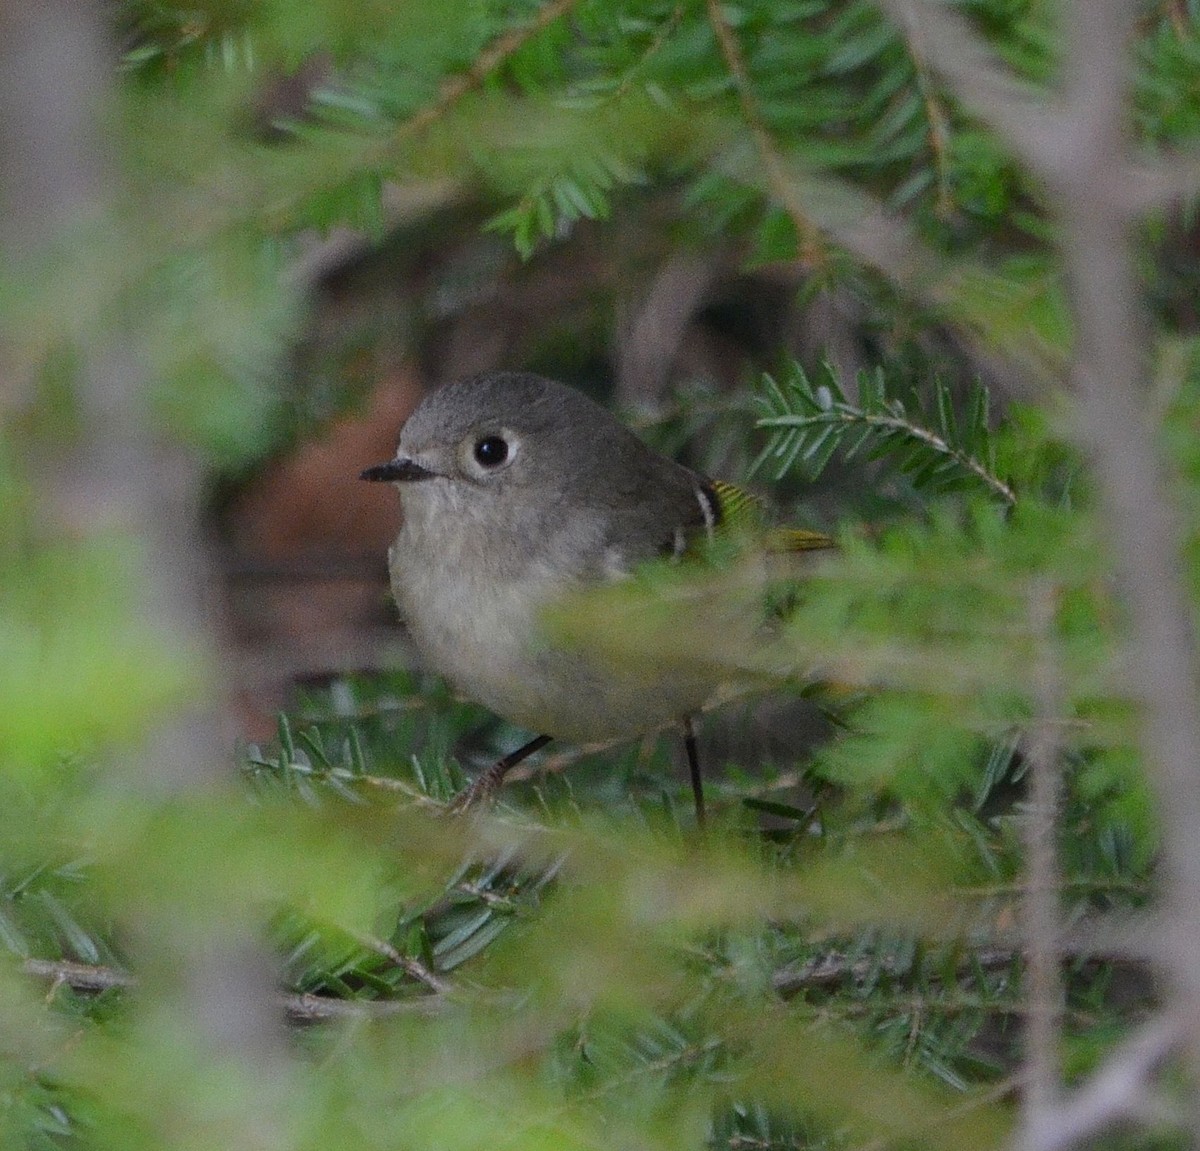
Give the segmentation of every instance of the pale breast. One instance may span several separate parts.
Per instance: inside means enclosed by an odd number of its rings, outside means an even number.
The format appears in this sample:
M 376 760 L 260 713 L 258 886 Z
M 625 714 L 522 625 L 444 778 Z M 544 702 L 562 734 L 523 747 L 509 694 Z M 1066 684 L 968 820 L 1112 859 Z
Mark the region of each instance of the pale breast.
M 394 595 L 424 661 L 467 696 L 521 727 L 562 738 L 590 740 L 637 734 L 657 727 L 697 708 L 709 694 L 710 684 L 647 681 L 645 674 L 623 674 L 619 668 L 598 665 L 583 652 L 551 647 L 542 632 L 541 615 L 543 608 L 581 585 L 531 562 L 520 579 L 504 578 L 481 562 L 444 563 L 437 568 L 405 562 L 406 532 L 402 532 L 391 554 Z

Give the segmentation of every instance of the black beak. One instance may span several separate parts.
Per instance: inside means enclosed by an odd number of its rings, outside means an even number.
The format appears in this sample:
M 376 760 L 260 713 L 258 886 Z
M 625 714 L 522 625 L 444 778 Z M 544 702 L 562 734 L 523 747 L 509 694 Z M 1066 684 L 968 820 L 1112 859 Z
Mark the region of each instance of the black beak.
M 361 472 L 359 479 L 376 482 L 409 482 L 430 479 L 438 474 L 407 458 L 398 458 L 384 464 L 371 467 Z

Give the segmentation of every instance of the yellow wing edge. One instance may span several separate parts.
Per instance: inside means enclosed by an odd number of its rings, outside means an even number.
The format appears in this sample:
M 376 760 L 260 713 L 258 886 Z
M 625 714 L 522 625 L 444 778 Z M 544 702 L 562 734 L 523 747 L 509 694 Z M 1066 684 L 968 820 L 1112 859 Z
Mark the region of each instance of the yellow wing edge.
M 765 514 L 765 506 L 760 498 L 738 486 L 723 480 L 712 480 L 709 484 L 719 511 L 719 525 L 723 528 L 755 527 L 761 525 Z M 769 552 L 782 554 L 831 549 L 838 545 L 831 537 L 819 532 L 796 528 L 775 528 L 766 530 L 765 541 Z

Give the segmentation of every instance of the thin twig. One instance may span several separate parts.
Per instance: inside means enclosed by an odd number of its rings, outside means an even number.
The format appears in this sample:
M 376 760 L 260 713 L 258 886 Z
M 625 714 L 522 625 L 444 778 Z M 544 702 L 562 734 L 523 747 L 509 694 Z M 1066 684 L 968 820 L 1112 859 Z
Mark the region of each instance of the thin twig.
M 741 50 L 734 33 L 721 12 L 720 0 L 707 0 L 707 14 L 723 58 L 734 82 L 743 116 L 750 130 L 760 157 L 771 193 L 789 214 L 796 229 L 801 263 L 810 268 L 818 267 L 826 261 L 820 234 L 795 192 L 795 183 L 788 174 L 758 105 Z
M 345 1000 L 309 994 L 290 994 L 281 997 L 281 1006 L 293 1022 L 300 1023 L 359 1018 L 378 1018 L 402 1014 L 433 1014 L 443 1009 L 449 1001 L 438 995 L 425 995 L 395 1000 Z
M 992 127 L 1013 146 L 1036 171 L 1044 173 L 1060 165 L 1066 126 L 1045 93 L 1038 92 L 1011 73 L 965 19 L 946 7 L 919 0 L 879 0 L 883 9 L 909 38 L 918 36 L 932 66 L 945 78 L 964 107 Z
M 418 996 L 392 1000 L 344 1000 L 307 993 L 289 993 L 278 996 L 278 1003 L 295 1022 L 368 1016 L 373 1017 L 412 1012 L 423 1013 L 438 1010 L 446 1003 L 440 994 Z M 95 994 L 114 989 L 130 989 L 137 986 L 137 978 L 128 972 L 114 967 L 84 964 L 72 961 L 30 958 L 23 961 L 22 970 L 27 976 L 52 982 L 50 995 L 59 987 L 68 986 L 77 992 Z
M 1167 916 L 1160 941 L 1162 965 L 1172 978 L 1173 1010 L 1187 1021 L 1192 1138 L 1200 1139 L 1200 911 L 1200 770 L 1200 680 L 1193 610 L 1184 575 L 1180 516 L 1146 409 L 1149 356 L 1137 285 L 1126 203 L 1129 43 L 1136 7 L 1130 0 L 1074 0 L 1064 11 L 1064 47 L 1071 140 L 1053 173 L 1076 323 L 1075 371 L 1081 430 L 1092 453 L 1119 585 L 1129 611 L 1126 691 L 1141 707 L 1140 744 L 1157 792 L 1163 832 L 1162 861 Z
M 922 22 L 938 66 L 966 104 L 1013 141 L 1026 162 L 1043 174 L 1056 194 L 1076 317 L 1075 378 L 1080 399 L 1080 423 L 1093 455 L 1112 540 L 1115 565 L 1129 609 L 1131 662 L 1127 674 L 1128 691 L 1143 705 L 1142 747 L 1156 779 L 1164 830 L 1163 855 L 1170 929 L 1162 940 L 1162 963 L 1172 973 L 1180 1017 L 1188 1021 L 1193 1093 L 1191 1132 L 1200 1137 L 1200 968 L 1193 959 L 1200 948 L 1200 847 L 1194 833 L 1200 822 L 1200 775 L 1195 768 L 1200 739 L 1200 682 L 1193 620 L 1178 558 L 1181 530 L 1144 405 L 1144 380 L 1148 362 L 1143 320 L 1138 308 L 1128 225 L 1130 202 L 1137 190 L 1127 162 L 1128 44 L 1135 6 L 1126 0 L 1076 0 L 1066 8 L 1063 59 L 1068 70 L 1065 109 L 1015 92 L 1011 78 L 1001 74 L 966 23 L 944 10 L 922 3 Z M 883 0 L 902 19 L 912 18 L 913 0 Z
M 777 416 L 760 418 L 757 422 L 758 426 L 766 428 L 795 428 L 839 423 L 850 426 L 865 424 L 872 427 L 901 432 L 953 460 L 976 477 L 1010 506 L 1014 506 L 1017 500 L 1015 491 L 973 456 L 952 445 L 932 431 L 898 417 L 866 412 L 858 408 L 832 409 L 817 416 Z
M 430 970 L 419 961 L 400 952 L 387 941 L 366 933 L 347 930 L 349 937 L 366 949 L 385 957 L 412 977 L 437 993 L 445 993 L 451 990 L 451 984 Z
M 31 977 L 50 980 L 54 987 L 65 985 L 82 992 L 96 993 L 117 988 L 127 988 L 133 986 L 136 981 L 133 975 L 123 970 L 106 966 L 85 964 L 66 960 L 57 961 L 34 958 L 27 958 L 21 963 L 22 971 Z
M 788 998 L 807 990 L 825 989 L 849 983 L 858 983 L 880 972 L 887 974 L 899 974 L 900 970 L 894 961 L 885 959 L 881 962 L 874 958 L 852 958 L 842 953 L 831 953 L 808 961 L 798 966 L 789 966 L 775 972 L 772 978 L 773 988 L 778 995 Z M 1012 947 L 978 949 L 963 955 L 959 968 L 964 976 L 981 970 L 987 972 L 1003 970 L 1013 965 L 1019 953 Z
M 1150 161 L 1133 164 L 1123 190 L 1122 202 L 1130 216 L 1138 216 L 1161 206 L 1193 197 L 1200 188 L 1200 149 L 1183 149 L 1176 155 L 1168 157 L 1155 157 Z
M 317 782 L 332 781 L 348 785 L 360 785 L 385 791 L 396 792 L 419 802 L 427 801 L 431 804 L 438 802 L 424 795 L 403 779 L 392 777 L 383 777 L 356 772 L 347 768 L 333 767 L 316 767 L 295 761 L 284 764 L 256 758 L 248 760 L 247 771 L 290 773 L 304 776 Z
M 1036 709 L 1033 728 L 1025 749 L 1031 785 L 1023 824 L 1027 859 L 1023 920 L 1025 936 L 1027 1021 L 1024 1036 L 1025 1058 L 1023 1121 L 1025 1137 L 1035 1144 L 1053 1118 L 1060 1087 L 1059 1045 L 1064 996 L 1060 975 L 1060 935 L 1056 838 L 1060 783 L 1059 762 L 1061 733 L 1054 720 L 1063 710 L 1061 677 L 1053 645 L 1055 602 L 1054 587 L 1038 581 L 1029 593 L 1030 628 L 1037 647 L 1033 673 L 1033 691 Z
M 926 56 L 926 50 L 916 20 L 906 19 L 903 23 L 902 34 L 910 56 L 929 127 L 929 146 L 936 177 L 936 211 L 943 216 L 948 216 L 954 206 L 950 190 L 949 159 L 949 136 L 948 117 L 932 82 Z
M 1153 1107 L 1150 1092 L 1153 1077 L 1162 1065 L 1186 1040 L 1188 1025 L 1184 1017 L 1158 1017 L 1142 1027 L 1116 1049 L 1086 1083 L 1051 1110 L 1037 1132 L 1026 1132 L 1025 1141 L 1013 1145 L 1021 1151 L 1068 1151 L 1073 1147 L 1083 1146 L 1119 1124 L 1144 1118 L 1148 1114 L 1161 1117 L 1158 1108 Z
M 539 10 L 533 20 L 500 36 L 482 51 L 466 71 L 443 82 L 435 100 L 400 125 L 393 138 L 403 138 L 421 134 L 449 112 L 462 98 L 477 88 L 535 35 L 575 7 L 580 0 L 552 0 Z
M 435 98 L 399 125 L 393 133 L 382 138 L 364 157 L 383 163 L 397 143 L 421 135 L 450 113 L 463 98 L 482 86 L 486 80 L 534 36 L 576 6 L 580 0 L 550 0 L 528 23 L 504 33 L 482 50 L 467 70 L 443 81 Z M 296 286 L 312 285 L 330 269 L 341 265 L 355 253 L 366 249 L 362 235 L 356 229 L 340 228 L 305 249 L 289 270 L 287 279 Z M 389 204 L 389 200 L 395 199 L 397 186 L 394 182 L 390 187 L 391 197 L 385 192 L 383 204 L 385 216 L 390 220 L 413 211 L 407 198 L 402 204 Z M 432 203 L 444 197 L 436 194 Z
M 659 29 L 637 62 L 630 66 L 625 77 L 613 94 L 613 99 L 618 99 L 627 94 L 635 83 L 637 74 L 653 56 L 657 54 L 670 36 L 679 26 L 683 18 L 685 7 L 683 3 L 678 3 Z
M 204 487 L 200 455 L 166 434 L 153 409 L 149 350 L 154 324 L 117 305 L 126 284 L 102 282 L 90 256 L 75 267 L 63 259 L 82 220 L 92 220 L 111 241 L 121 239 L 134 265 L 152 248 L 122 229 L 128 190 L 106 170 L 119 156 L 106 112 L 114 103 L 108 11 L 72 0 L 25 0 L 0 6 L 0 150 L 7 158 L 0 174 L 0 257 L 7 267 L 62 268 L 63 327 L 55 340 L 70 340 L 75 357 L 70 390 L 79 428 L 47 438 L 38 451 L 46 483 L 36 485 L 47 536 L 119 544 L 142 643 L 150 664 L 189 684 L 189 691 L 165 694 L 159 715 L 139 717 L 143 736 L 134 755 L 110 758 L 108 787 L 162 812 L 183 801 L 225 799 L 229 780 L 221 652 L 209 580 L 211 556 L 199 523 Z M 256 1087 L 254 1110 L 232 1100 L 219 1121 L 226 1144 L 281 1150 L 290 1140 L 281 1104 L 292 1058 L 277 1018 L 264 1008 L 263 993 L 272 986 L 271 957 L 251 928 L 250 897 L 231 889 L 220 912 L 173 904 L 171 914 L 186 919 L 186 931 L 203 934 L 206 946 L 169 953 L 160 930 L 171 894 L 164 888 L 151 897 L 126 901 L 128 946 L 158 977 L 158 1007 L 185 1030 L 190 1051 L 219 1050 L 232 1076 Z M 145 1130 L 149 1142 L 165 1143 L 176 1103 L 195 1081 L 160 1059 L 143 1063 L 142 1085 L 151 1094 L 162 1092 L 164 1107 Z M 179 863 L 181 844 L 161 836 L 149 839 L 145 867 L 166 874 Z M 111 311 L 110 322 L 95 325 L 90 317 Z
M 1074 163 L 1072 146 L 1078 138 L 1070 113 L 1014 76 L 964 18 L 943 6 L 923 0 L 880 0 L 881 5 L 908 37 L 919 35 L 931 64 L 947 82 L 962 105 L 1008 140 L 1024 161 L 1053 184 L 1057 182 L 1065 166 Z M 1200 183 L 1200 153 L 1191 148 L 1174 157 L 1153 156 L 1141 161 L 1120 163 L 1117 153 L 1109 156 L 1111 183 L 1127 216 L 1137 216 L 1160 205 L 1194 193 Z M 1181 36 L 1186 35 L 1187 17 L 1180 15 L 1184 6 L 1176 0 L 1167 0 L 1168 17 Z

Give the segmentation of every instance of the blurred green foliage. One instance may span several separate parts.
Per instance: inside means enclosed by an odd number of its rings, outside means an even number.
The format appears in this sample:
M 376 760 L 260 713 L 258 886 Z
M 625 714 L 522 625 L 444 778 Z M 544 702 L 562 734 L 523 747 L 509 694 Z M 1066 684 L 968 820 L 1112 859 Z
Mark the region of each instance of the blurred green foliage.
M 1143 908 L 1153 895 L 1157 825 L 1134 745 L 1135 709 L 1114 688 L 1123 617 L 1110 588 L 1107 538 L 1062 399 L 996 414 L 982 389 L 936 378 L 944 333 L 1046 380 L 1059 378 L 1071 343 L 1051 220 L 1038 188 L 999 140 L 955 103 L 915 48 L 867 0 L 744 0 L 719 6 L 647 0 L 161 4 L 127 0 L 113 7 L 112 99 L 96 123 L 117 182 L 110 201 L 37 253 L 0 270 L 0 312 L 9 377 L 0 463 L 0 874 L 0 1146 L 37 1149 L 243 1146 L 257 1115 L 288 1116 L 261 1145 L 294 1148 L 490 1147 L 799 1148 L 1000 1146 L 1009 1128 L 1019 1034 L 1022 738 L 1038 720 L 1062 726 L 1062 914 L 1075 925 Z M 789 587 L 789 612 L 764 650 L 736 651 L 709 627 L 683 627 L 670 585 L 643 628 L 606 637 L 750 669 L 782 694 L 815 696 L 833 731 L 818 749 L 748 765 L 732 755 L 710 784 L 718 819 L 708 840 L 695 837 L 666 743 L 562 751 L 554 770 L 507 791 L 499 814 L 473 822 L 443 818 L 446 799 L 519 734 L 412 675 L 342 679 L 283 718 L 276 745 L 243 749 L 242 786 L 164 799 L 132 788 L 121 763 L 212 679 L 181 637 L 155 633 L 143 619 L 137 524 L 53 528 L 39 519 L 39 451 L 93 435 L 73 406 L 79 365 L 118 342 L 145 368 L 147 411 L 216 470 L 239 469 L 296 433 L 286 369 L 305 322 L 304 289 L 290 274 L 309 229 L 355 228 L 380 237 L 462 197 L 483 203 L 492 228 L 535 261 L 583 219 L 606 220 L 668 188 L 677 241 L 735 240 L 751 264 L 804 262 L 807 300 L 845 291 L 862 304 L 879 371 L 856 382 L 787 365 L 759 387 L 759 429 L 739 398 L 685 392 L 673 419 L 646 433 L 671 446 L 704 434 L 723 461 L 764 458 L 780 480 L 812 480 L 850 453 L 872 490 L 844 512 L 840 550 Z M 290 1062 L 238 1081 L 170 1009 L 157 981 L 215 937 L 248 938 L 269 928 L 299 1019 Z M 1189 533 L 1193 587 L 1200 494 L 1200 355 L 1179 314 L 1195 279 L 1173 267 L 1166 214 L 1148 222 L 1143 271 L 1159 322 L 1155 395 Z M 1135 46 L 1134 123 L 1147 152 L 1196 141 L 1199 18 L 1193 4 L 1147 5 Z M 1091 1067 L 1147 1008 L 1144 971 L 1105 952 L 1102 933 L 1070 957 L 1066 1021 L 1072 1068 Z M 999 58 L 1031 86 L 1052 85 L 1059 60 L 1054 5 L 1018 0 L 956 4 Z M 44 986 L 31 960 L 120 970 L 148 958 L 139 988 L 93 988 L 64 968 Z M 882 257 L 854 249 L 850 226 L 881 209 L 891 231 Z M 1039 659 L 1060 679 L 1063 715 L 1044 717 L 1029 678 Z M 269 87 L 308 67 L 315 77 L 297 106 L 272 104 Z M 603 600 L 578 611 L 579 634 L 609 622 Z M 1031 623 L 1034 596 L 1054 604 L 1048 633 Z

